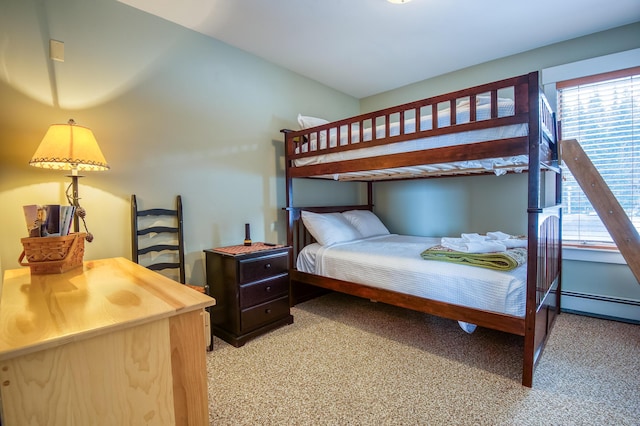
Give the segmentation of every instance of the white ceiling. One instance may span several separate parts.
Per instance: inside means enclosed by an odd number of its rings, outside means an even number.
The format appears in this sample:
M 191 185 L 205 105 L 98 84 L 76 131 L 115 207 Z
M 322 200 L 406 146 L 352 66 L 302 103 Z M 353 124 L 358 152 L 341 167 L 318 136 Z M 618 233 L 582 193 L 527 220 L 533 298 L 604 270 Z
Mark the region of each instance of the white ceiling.
M 210 36 L 358 98 L 365 97 L 466 67 L 562 41 L 627 24 L 640 21 L 640 0 L 416 0 L 403 4 L 392 4 L 382 0 L 117 0 L 131 6 Z

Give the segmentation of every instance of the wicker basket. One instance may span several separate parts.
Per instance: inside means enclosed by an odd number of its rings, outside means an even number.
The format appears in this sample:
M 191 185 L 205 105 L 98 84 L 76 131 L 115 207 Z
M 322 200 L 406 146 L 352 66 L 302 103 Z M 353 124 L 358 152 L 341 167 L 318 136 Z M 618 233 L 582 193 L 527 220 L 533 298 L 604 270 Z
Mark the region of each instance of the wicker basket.
M 85 233 L 73 233 L 66 236 L 58 237 L 43 237 L 23 238 L 21 239 L 24 249 L 19 258 L 19 263 L 23 266 L 29 266 L 32 274 L 57 274 L 62 273 L 74 268 L 81 266 L 83 262 Z M 22 262 L 26 256 L 27 262 Z

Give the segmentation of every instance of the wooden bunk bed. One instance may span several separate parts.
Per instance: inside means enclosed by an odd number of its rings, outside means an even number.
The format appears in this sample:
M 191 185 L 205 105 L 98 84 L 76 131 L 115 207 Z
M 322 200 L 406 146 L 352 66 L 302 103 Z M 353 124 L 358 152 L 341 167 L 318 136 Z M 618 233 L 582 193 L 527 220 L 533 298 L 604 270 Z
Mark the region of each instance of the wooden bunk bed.
M 561 175 L 555 117 L 540 89 L 538 72 L 527 74 L 297 131 L 283 130 L 285 138 L 287 235 L 287 243 L 293 247 L 291 275 L 292 294 L 299 287 L 311 286 L 345 293 L 393 305 L 518 335 L 524 338 L 522 385 L 532 387 L 534 367 L 541 353 L 560 307 L 561 265 L 560 195 Z M 295 268 L 297 256 L 304 247 L 315 241 L 301 221 L 301 210 L 324 213 L 358 209 L 373 210 L 373 182 L 390 180 L 524 171 L 528 173 L 526 300 L 524 317 L 467 307 L 299 271 Z M 366 182 L 368 198 L 367 204 L 356 206 L 314 207 L 295 206 L 293 184 L 295 178 L 319 178 Z M 511 100 L 511 111 L 505 114 L 501 109 L 504 92 Z M 541 195 L 550 186 L 555 193 L 551 198 Z M 499 129 L 499 135 L 483 132 Z M 461 145 L 451 140 L 463 140 Z

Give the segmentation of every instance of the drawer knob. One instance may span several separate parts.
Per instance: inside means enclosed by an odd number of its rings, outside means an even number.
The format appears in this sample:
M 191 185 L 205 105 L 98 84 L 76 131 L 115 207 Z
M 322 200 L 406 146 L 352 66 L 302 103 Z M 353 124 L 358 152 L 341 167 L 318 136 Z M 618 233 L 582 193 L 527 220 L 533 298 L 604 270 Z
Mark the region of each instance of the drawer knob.
M 270 263 L 266 263 L 268 264 L 265 264 L 264 268 L 266 269 L 270 269 L 271 268 L 271 264 Z
M 267 286 L 265 289 L 266 292 L 271 292 L 272 288 L 271 286 Z
M 271 314 L 272 310 L 268 308 L 268 309 L 265 310 L 266 315 L 267 314 Z

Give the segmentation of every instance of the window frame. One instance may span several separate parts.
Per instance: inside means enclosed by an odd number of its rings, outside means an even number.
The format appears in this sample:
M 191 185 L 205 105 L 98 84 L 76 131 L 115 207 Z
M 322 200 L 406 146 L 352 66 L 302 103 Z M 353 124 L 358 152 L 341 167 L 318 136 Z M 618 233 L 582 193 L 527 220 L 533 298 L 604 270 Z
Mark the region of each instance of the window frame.
M 562 89 L 571 88 L 582 85 L 594 84 L 622 78 L 630 77 L 636 75 L 640 75 L 640 65 L 631 67 L 572 78 L 555 82 L 555 87 L 556 99 L 560 99 L 560 92 Z M 563 248 L 567 248 L 570 253 L 577 249 L 578 250 L 585 249 L 603 253 L 610 252 L 619 252 L 616 245 L 613 241 L 611 243 L 594 241 L 588 241 L 582 242 L 578 240 L 569 240 L 567 241 L 563 239 Z M 558 131 L 559 139 L 563 140 L 562 131 L 562 118 L 559 116 L 558 125 Z M 560 106 L 556 101 L 556 110 L 560 111 Z

